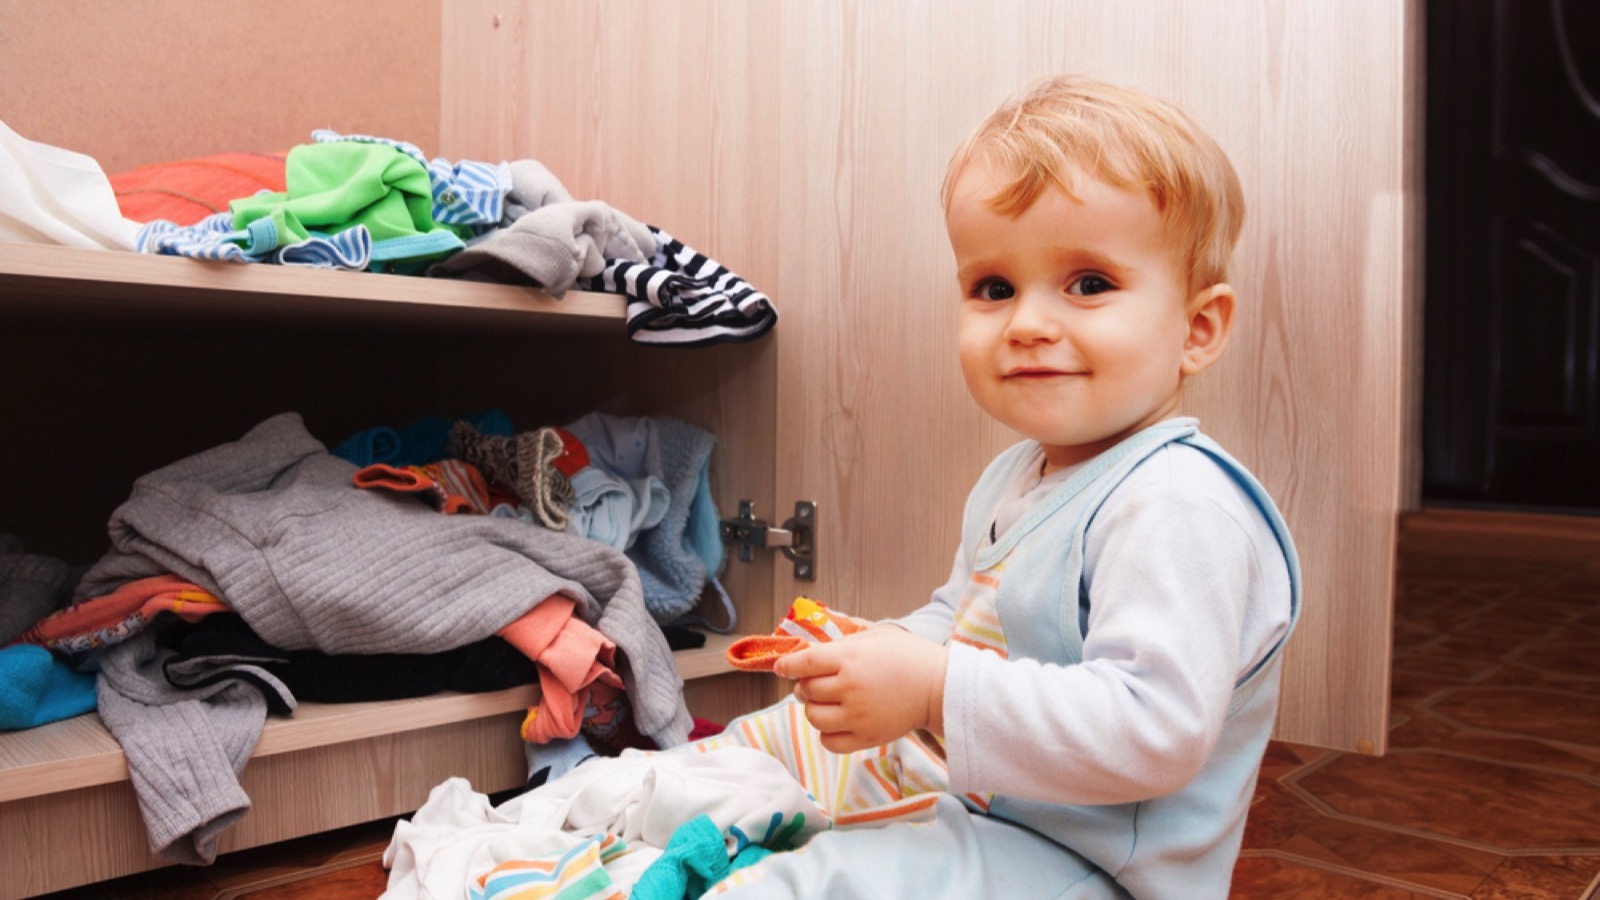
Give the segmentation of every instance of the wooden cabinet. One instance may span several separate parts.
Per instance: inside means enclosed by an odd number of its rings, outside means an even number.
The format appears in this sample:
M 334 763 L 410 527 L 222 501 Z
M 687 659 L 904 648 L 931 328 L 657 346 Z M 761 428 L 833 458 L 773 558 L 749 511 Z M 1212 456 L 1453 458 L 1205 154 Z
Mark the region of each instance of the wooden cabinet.
M 625 340 L 621 296 L 572 292 L 559 300 L 527 288 L 372 274 L 254 266 L 0 242 L 0 419 L 12 424 L 3 460 L 11 472 L 0 527 L 22 538 L 29 551 L 89 563 L 106 550 L 105 519 L 141 473 L 239 436 L 264 418 L 289 409 L 301 412 L 313 434 L 329 444 L 369 426 L 499 407 L 521 427 L 563 423 L 596 408 L 620 414 L 676 414 L 718 434 L 713 460 L 714 496 L 771 504 L 770 485 L 739 460 L 772 452 L 748 426 L 770 425 L 771 416 L 739 412 L 773 389 L 762 363 L 771 342 L 697 350 L 652 350 Z M 305 704 L 291 717 L 272 717 L 241 780 L 255 808 L 222 839 L 223 852 L 410 811 L 441 781 L 455 774 L 492 793 L 524 783 L 527 773 L 517 725 L 537 691 L 532 686 L 480 695 L 448 694 L 391 703 Z M 0 897 L 23 896 L 159 865 L 149 854 L 122 752 L 94 714 L 0 737 Z M 733 672 L 723 658 L 730 637 L 712 636 L 705 648 L 675 654 L 693 713 L 721 721 L 776 697 L 772 679 Z M 731 567 L 726 580 L 745 628 L 772 628 L 771 561 Z

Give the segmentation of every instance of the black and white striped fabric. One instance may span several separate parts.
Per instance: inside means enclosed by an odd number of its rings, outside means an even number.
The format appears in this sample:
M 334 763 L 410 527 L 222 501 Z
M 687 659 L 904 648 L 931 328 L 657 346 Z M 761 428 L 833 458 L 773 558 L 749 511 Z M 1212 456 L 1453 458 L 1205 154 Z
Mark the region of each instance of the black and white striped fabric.
M 687 246 L 655 226 L 647 226 L 657 239 L 657 252 L 649 261 L 611 260 L 598 275 L 577 280 L 581 289 L 624 294 L 628 299 L 625 324 L 631 341 L 644 344 L 690 347 L 755 340 L 776 324 L 777 311 L 769 298 L 720 263 Z

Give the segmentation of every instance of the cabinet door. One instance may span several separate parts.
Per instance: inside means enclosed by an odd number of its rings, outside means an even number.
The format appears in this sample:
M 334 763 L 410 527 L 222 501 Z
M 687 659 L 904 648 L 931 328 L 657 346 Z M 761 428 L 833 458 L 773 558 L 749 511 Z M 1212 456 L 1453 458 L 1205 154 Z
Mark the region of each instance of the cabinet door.
M 1212 0 L 1126 4 L 1114 0 L 753 4 L 707 0 L 592 6 L 501 5 L 485 1 L 451 4 L 445 21 L 442 150 L 463 157 L 487 148 L 451 144 L 460 120 L 542 159 L 580 195 L 600 197 L 705 249 L 773 296 L 779 306 L 771 391 L 743 389 L 746 402 L 770 403 L 775 487 L 767 516 L 803 498 L 820 505 L 818 581 L 799 581 L 781 561 L 772 571 L 772 613 L 803 592 L 863 616 L 891 615 L 918 606 L 947 574 L 966 490 L 990 457 L 1016 437 L 988 422 L 965 394 L 955 354 L 956 285 L 937 196 L 945 161 L 968 129 L 1006 95 L 1041 76 L 1070 69 L 1126 82 L 1182 102 L 1230 151 L 1252 204 L 1233 277 L 1244 304 L 1228 359 L 1192 385 L 1188 408 L 1271 488 L 1295 530 L 1306 573 L 1306 612 L 1288 655 L 1280 738 L 1328 746 L 1382 750 L 1386 719 L 1394 531 L 1411 446 L 1409 229 L 1408 80 L 1411 3 L 1359 0 L 1329 8 Z

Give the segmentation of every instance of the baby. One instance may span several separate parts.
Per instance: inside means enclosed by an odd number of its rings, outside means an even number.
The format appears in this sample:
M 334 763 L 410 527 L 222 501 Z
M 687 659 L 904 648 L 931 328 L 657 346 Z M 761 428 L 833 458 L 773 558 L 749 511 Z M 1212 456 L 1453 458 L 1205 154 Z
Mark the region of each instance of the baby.
M 737 873 L 717 889 L 733 897 L 1071 897 L 1226 898 L 1258 769 L 1278 705 L 1281 651 L 1300 608 L 1298 562 L 1282 517 L 1260 484 L 1182 412 L 1183 385 L 1220 358 L 1227 345 L 1237 304 L 1226 270 L 1245 212 L 1237 175 L 1219 145 L 1178 108 L 1137 91 L 1081 78 L 1061 76 L 996 109 L 961 146 L 949 165 L 942 196 L 959 281 L 959 354 L 968 390 L 985 412 L 1026 438 L 994 459 L 969 495 L 951 576 L 926 605 L 908 615 L 779 657 L 773 671 L 795 681 L 805 720 L 781 736 L 785 755 L 883 784 L 900 810 L 920 795 L 919 813 L 873 828 L 837 828 Z

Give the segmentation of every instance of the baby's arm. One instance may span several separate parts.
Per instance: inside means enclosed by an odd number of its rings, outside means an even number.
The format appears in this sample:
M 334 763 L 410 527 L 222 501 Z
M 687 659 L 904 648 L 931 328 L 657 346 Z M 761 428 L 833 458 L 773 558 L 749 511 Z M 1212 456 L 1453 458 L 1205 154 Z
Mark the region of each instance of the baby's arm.
M 1165 482 L 1130 492 L 1103 510 L 1090 537 L 1090 614 L 1082 664 L 1065 666 L 1002 657 L 954 642 L 950 651 L 944 708 L 945 736 L 953 791 L 981 790 L 1058 803 L 1100 804 L 1136 801 L 1171 792 L 1191 780 L 1206 762 L 1219 735 L 1241 663 L 1241 626 L 1258 565 L 1250 538 L 1235 516 L 1204 496 Z M 1038 622 L 1038 627 L 1073 627 L 1077 611 L 1065 610 L 1061 622 Z

